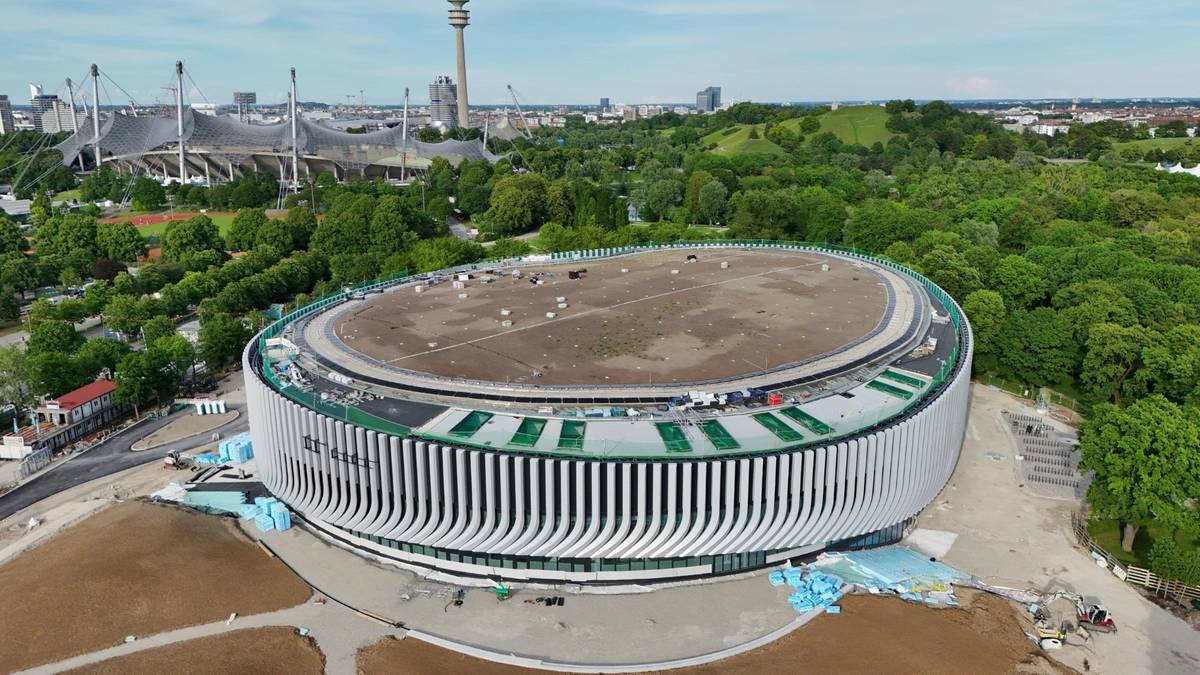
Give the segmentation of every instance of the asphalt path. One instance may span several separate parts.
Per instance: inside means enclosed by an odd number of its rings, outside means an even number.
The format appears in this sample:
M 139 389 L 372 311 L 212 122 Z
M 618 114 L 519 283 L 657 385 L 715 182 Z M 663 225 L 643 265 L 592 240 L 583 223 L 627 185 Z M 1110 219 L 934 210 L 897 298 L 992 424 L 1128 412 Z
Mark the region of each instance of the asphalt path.
M 160 462 L 167 453 L 173 450 L 186 451 L 209 443 L 214 430 L 225 438 L 249 429 L 244 404 L 229 406 L 241 412 L 238 418 L 219 428 L 173 443 L 140 452 L 132 451 L 130 445 L 160 428 L 189 414 L 188 408 L 163 418 L 150 420 L 116 434 L 85 452 L 38 474 L 32 479 L 0 497 L 0 520 L 55 494 L 95 479 L 155 461 Z

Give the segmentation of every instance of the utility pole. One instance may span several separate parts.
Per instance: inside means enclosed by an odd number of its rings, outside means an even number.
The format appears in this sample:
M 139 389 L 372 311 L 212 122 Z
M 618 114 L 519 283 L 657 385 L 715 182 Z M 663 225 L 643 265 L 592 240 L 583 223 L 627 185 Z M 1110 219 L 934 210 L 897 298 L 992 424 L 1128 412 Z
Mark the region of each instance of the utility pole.
M 74 90 L 71 78 L 66 78 L 66 84 L 68 91 L 69 113 L 71 117 L 72 125 L 72 131 L 77 135 L 79 130 L 76 114 Z M 79 156 L 80 172 L 84 171 L 84 160 L 81 152 Z
M 93 108 L 93 125 L 94 137 L 93 141 L 95 157 L 95 169 L 98 170 L 101 165 L 100 134 L 100 128 L 98 86 L 98 67 L 95 63 L 91 65 Z
M 181 185 L 187 181 L 187 173 L 185 159 L 183 116 L 183 65 L 182 61 L 177 61 L 175 66 L 177 82 L 176 85 L 176 101 L 177 131 L 179 167 L 179 177 Z
M 403 121 L 402 124 L 402 145 L 401 172 L 401 181 L 406 180 L 406 167 L 408 147 L 408 120 L 409 98 L 409 88 L 406 87 L 404 93 Z
M 290 108 L 290 120 L 292 148 L 292 183 L 294 188 L 298 190 L 298 179 L 297 114 L 298 110 L 296 88 L 296 74 L 295 67 L 291 67 L 291 79 L 289 96 Z

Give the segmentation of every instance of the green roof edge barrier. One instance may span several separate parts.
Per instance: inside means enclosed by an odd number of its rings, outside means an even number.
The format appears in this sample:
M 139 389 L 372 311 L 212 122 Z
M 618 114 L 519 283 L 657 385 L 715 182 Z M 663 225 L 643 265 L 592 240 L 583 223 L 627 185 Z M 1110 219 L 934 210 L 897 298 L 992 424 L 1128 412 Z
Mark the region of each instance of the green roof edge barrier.
M 925 383 L 923 380 L 900 373 L 890 369 L 887 369 L 880 374 L 880 377 L 888 379 L 910 386 L 920 389 L 924 387 Z
M 778 411 L 782 414 L 792 419 L 803 426 L 810 431 L 819 435 L 826 435 L 832 433 L 834 428 L 797 407 L 791 407 Z
M 547 423 L 547 420 L 539 418 L 524 417 L 509 443 L 511 445 L 527 447 L 531 447 L 535 445 L 539 439 Z
M 701 429 L 708 438 L 717 449 L 722 450 L 739 449 L 740 445 L 716 419 L 710 419 L 701 423 Z
M 779 439 L 786 442 L 792 442 L 800 440 L 803 438 L 802 434 L 788 426 L 784 422 L 768 412 L 765 412 L 752 415 L 754 419 L 773 433 Z
M 866 387 L 892 396 L 898 398 L 906 400 L 910 399 L 914 396 L 913 392 L 876 380 L 867 383 Z
M 682 429 L 677 423 L 671 422 L 656 422 L 655 425 L 666 447 L 668 453 L 681 452 L 689 452 L 693 449 Z
M 454 426 L 448 433 L 452 436 L 462 438 L 469 438 L 475 434 L 482 426 L 494 416 L 493 413 L 481 411 L 471 411 Z
M 582 450 L 586 429 L 586 423 L 581 421 L 573 420 L 564 420 L 561 427 L 557 447 L 557 449 L 564 450 Z

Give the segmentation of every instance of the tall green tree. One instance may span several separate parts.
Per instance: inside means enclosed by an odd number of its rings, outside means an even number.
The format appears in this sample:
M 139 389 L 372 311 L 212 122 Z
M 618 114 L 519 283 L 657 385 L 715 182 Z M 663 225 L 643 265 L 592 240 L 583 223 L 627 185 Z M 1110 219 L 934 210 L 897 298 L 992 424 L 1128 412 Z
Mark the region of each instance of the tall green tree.
M 1200 493 L 1200 430 L 1194 412 L 1184 410 L 1160 395 L 1151 395 L 1124 408 L 1106 404 L 1097 405 L 1080 429 L 1081 470 L 1096 471 L 1088 493 L 1088 500 L 1097 516 L 1120 519 L 1123 524 L 1122 549 L 1130 552 L 1138 529 L 1152 521 L 1169 530 L 1182 529 L 1195 533 L 1200 527 L 1197 512 L 1189 503 Z
M 146 253 L 146 245 L 141 235 L 133 225 L 127 221 L 122 222 L 100 223 L 96 225 L 96 239 L 99 255 L 109 259 L 127 262 L 133 262 Z

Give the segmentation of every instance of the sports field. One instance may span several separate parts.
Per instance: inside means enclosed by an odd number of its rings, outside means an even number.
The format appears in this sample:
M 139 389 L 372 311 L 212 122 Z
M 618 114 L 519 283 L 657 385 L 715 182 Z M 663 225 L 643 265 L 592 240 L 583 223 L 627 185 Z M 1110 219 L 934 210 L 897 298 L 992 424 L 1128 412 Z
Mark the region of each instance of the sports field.
M 525 382 L 541 385 L 653 384 L 729 378 L 802 361 L 835 350 L 873 330 L 884 314 L 888 295 L 878 276 L 847 262 L 813 254 L 699 250 L 697 262 L 686 262 L 687 251 L 653 253 L 587 263 L 583 279 L 569 280 L 567 271 L 583 267 L 563 264 L 524 270 L 523 279 L 506 276 L 487 284 L 473 278 L 460 290 L 447 281 L 418 293 L 409 287 L 374 298 L 342 315 L 334 330 L 344 344 L 376 360 L 411 371 L 472 380 Z M 547 272 L 542 285 L 530 283 L 531 272 Z
M 127 221 L 132 223 L 144 237 L 160 236 L 164 233 L 169 222 L 189 219 L 200 214 L 199 212 L 176 212 L 174 213 L 160 213 L 141 215 L 129 217 L 116 217 L 106 220 L 106 222 L 116 222 Z M 206 214 L 218 228 L 222 235 L 226 234 L 232 225 L 235 213 L 208 213 Z

